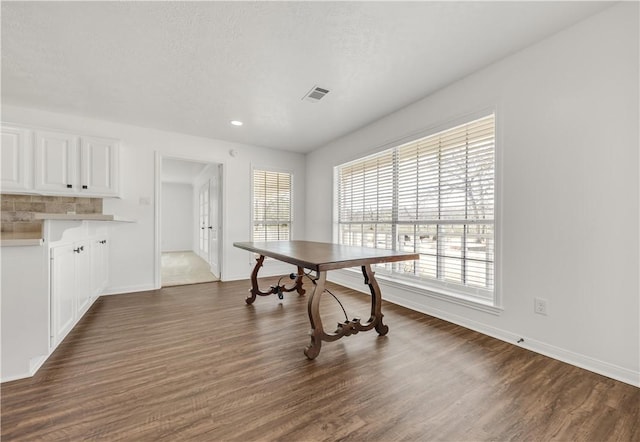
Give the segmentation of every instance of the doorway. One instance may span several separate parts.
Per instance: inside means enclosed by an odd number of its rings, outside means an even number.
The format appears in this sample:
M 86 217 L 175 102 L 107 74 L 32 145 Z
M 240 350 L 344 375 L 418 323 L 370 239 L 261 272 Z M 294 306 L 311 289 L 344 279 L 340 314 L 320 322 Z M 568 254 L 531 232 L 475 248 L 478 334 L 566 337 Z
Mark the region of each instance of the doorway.
M 217 163 L 210 163 L 174 158 L 162 158 L 160 170 L 159 221 L 159 250 L 160 254 L 159 265 L 159 286 L 164 287 L 218 281 L 220 277 L 220 248 L 218 239 L 220 228 L 220 189 L 221 165 Z

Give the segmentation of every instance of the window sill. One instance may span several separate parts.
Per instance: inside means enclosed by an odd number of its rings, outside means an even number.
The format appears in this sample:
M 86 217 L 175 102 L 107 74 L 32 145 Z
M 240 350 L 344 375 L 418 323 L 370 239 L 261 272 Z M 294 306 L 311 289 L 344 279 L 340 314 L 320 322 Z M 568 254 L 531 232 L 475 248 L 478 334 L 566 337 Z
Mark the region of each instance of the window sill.
M 500 306 L 495 306 L 486 301 L 486 302 L 466 296 L 462 294 L 454 293 L 445 290 L 428 287 L 409 281 L 403 281 L 389 277 L 383 274 L 376 273 L 376 279 L 381 287 L 384 300 L 384 288 L 387 287 L 398 290 L 402 290 L 423 296 L 470 308 L 495 315 L 500 315 L 504 309 Z M 362 276 L 361 272 L 355 269 L 343 269 L 336 272 L 352 278 L 356 278 L 361 281 Z

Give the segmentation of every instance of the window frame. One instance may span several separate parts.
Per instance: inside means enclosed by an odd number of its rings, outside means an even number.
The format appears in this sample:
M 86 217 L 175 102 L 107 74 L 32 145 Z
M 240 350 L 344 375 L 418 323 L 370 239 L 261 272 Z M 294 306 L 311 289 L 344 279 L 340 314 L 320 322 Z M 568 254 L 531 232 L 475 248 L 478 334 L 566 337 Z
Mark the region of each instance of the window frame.
M 496 106 L 492 106 L 413 133 L 385 144 L 334 166 L 333 234 L 333 242 L 340 243 L 340 229 L 342 224 L 339 219 L 339 208 L 340 200 L 339 189 L 340 169 L 345 166 L 390 151 L 396 155 L 400 148 L 417 141 L 493 115 L 493 219 L 489 223 L 493 229 L 493 288 L 488 290 L 478 289 L 460 284 L 394 272 L 389 272 L 382 268 L 376 268 L 378 279 L 383 283 L 395 288 L 404 290 L 467 306 L 491 313 L 498 314 L 502 309 L 501 284 L 501 231 L 500 227 L 501 213 L 501 190 L 502 186 L 501 165 L 501 146 L 500 118 Z M 398 219 L 398 174 L 393 174 L 394 186 L 393 216 L 391 221 L 370 222 L 363 220 L 360 224 L 392 224 L 393 248 L 397 241 L 397 226 L 408 224 L 415 226 L 422 225 L 421 221 L 407 222 Z M 447 220 L 442 220 L 439 224 L 447 224 Z M 473 221 L 465 225 L 473 225 Z

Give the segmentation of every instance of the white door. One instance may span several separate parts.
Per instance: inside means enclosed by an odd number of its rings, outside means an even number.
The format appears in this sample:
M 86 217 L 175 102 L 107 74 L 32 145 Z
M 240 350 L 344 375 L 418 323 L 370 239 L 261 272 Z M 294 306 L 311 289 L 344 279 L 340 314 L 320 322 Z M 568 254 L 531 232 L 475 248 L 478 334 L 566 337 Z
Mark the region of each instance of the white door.
M 210 181 L 209 193 L 210 197 L 209 204 L 210 208 L 209 225 L 210 234 L 209 243 L 209 260 L 211 271 L 216 277 L 220 277 L 219 248 L 220 225 L 219 221 L 220 217 L 220 169 L 218 166 L 218 173 Z
M 210 213 L 209 214 L 210 206 L 210 200 L 209 181 L 206 181 L 201 187 L 199 191 L 199 226 L 200 230 L 199 237 L 199 255 L 209 263 L 209 240 L 210 236 L 209 233 L 211 229 L 209 229 Z
M 72 193 L 77 192 L 76 166 L 77 164 L 77 137 L 62 133 L 38 131 L 35 135 L 35 188 L 39 190 L 53 191 L 67 193 Z

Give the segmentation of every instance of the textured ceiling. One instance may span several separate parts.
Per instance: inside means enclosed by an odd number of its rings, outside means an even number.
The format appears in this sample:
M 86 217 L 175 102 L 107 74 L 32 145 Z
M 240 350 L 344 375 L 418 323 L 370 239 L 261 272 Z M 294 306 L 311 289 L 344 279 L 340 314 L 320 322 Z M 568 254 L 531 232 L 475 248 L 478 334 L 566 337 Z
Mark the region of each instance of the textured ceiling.
M 2 103 L 63 112 L 249 144 L 302 152 L 307 152 L 405 106 L 470 73 L 531 44 L 612 4 L 589 2 L 1 2 Z M 313 103 L 300 99 L 316 84 L 331 91 L 321 102 Z M 243 120 L 245 124 L 239 128 L 228 125 L 231 119 Z

